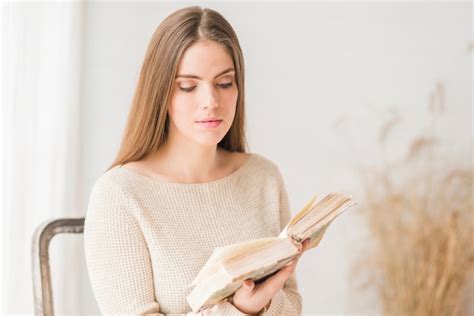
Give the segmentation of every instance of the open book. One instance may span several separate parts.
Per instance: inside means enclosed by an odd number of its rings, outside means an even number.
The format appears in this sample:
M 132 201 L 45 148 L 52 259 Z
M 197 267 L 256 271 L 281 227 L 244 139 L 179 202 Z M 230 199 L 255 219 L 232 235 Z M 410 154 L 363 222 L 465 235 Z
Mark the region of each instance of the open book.
M 252 279 L 258 284 L 275 273 L 282 267 L 301 254 L 303 241 L 309 238 L 310 242 L 308 249 L 316 247 L 322 238 L 329 224 L 348 207 L 355 205 L 351 197 L 340 193 L 330 193 L 320 201 L 316 203 L 316 195 L 292 218 L 281 232 L 278 237 L 267 237 L 221 247 L 215 248 L 212 254 L 200 271 L 190 286 L 194 287 L 186 299 L 195 314 L 204 308 L 209 307 L 232 295 L 242 284 L 247 279 Z

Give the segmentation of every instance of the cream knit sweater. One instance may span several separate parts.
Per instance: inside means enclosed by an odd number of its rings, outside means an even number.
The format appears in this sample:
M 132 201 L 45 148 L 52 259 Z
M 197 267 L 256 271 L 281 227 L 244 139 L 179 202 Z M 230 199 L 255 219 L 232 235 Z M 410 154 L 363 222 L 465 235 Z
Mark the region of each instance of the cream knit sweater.
M 290 214 L 286 189 L 279 169 L 273 162 L 263 156 L 254 153 L 250 155 L 239 169 L 221 179 L 204 183 L 173 183 L 151 178 L 121 166 L 117 166 L 99 177 L 92 188 L 85 222 L 84 235 L 86 261 L 93 292 L 101 312 L 107 314 L 148 315 L 193 314 L 185 298 L 192 291 L 188 286 L 212 253 L 213 248 L 262 237 L 277 236 L 290 219 Z M 301 315 L 302 299 L 298 292 L 296 279 L 293 275 L 287 281 L 284 288 L 273 297 L 270 307 L 264 315 Z M 205 312 L 213 315 L 245 315 L 229 302 L 221 302 Z

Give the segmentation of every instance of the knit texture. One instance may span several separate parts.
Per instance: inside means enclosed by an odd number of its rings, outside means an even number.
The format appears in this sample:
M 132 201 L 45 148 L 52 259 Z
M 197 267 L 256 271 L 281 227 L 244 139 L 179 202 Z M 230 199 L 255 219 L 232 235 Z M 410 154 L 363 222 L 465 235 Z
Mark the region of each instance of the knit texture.
M 241 166 L 231 174 L 214 181 L 203 183 L 172 183 L 152 178 L 122 166 L 116 166 L 99 177 L 92 188 L 85 221 L 84 240 L 86 262 L 92 289 L 102 314 L 125 315 L 193 315 L 186 299 L 191 290 L 190 285 L 215 248 L 258 238 L 277 236 L 290 219 L 289 204 L 285 185 L 281 173 L 275 163 L 261 155 L 252 153 Z M 301 315 L 302 301 L 294 274 L 273 298 L 270 307 L 263 315 Z M 205 315 L 245 315 L 229 302 L 225 301 L 205 310 Z

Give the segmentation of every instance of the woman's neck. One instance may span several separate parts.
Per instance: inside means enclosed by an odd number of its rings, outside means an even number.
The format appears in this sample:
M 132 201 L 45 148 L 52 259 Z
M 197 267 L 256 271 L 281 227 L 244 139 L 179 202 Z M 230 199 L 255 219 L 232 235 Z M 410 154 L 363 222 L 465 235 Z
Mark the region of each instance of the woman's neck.
M 223 170 L 227 156 L 225 151 L 216 146 L 171 146 L 165 143 L 158 151 L 146 159 L 152 169 L 157 173 L 169 177 L 173 177 L 175 181 L 182 183 L 194 183 L 211 181 L 222 176 Z

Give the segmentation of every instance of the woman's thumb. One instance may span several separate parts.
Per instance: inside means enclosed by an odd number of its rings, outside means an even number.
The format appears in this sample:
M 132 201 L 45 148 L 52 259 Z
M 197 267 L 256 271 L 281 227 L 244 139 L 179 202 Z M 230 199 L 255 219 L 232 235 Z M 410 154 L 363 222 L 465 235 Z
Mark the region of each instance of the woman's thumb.
M 247 290 L 252 290 L 254 288 L 255 284 L 252 280 L 245 280 L 244 282 L 244 286 L 246 289 Z

